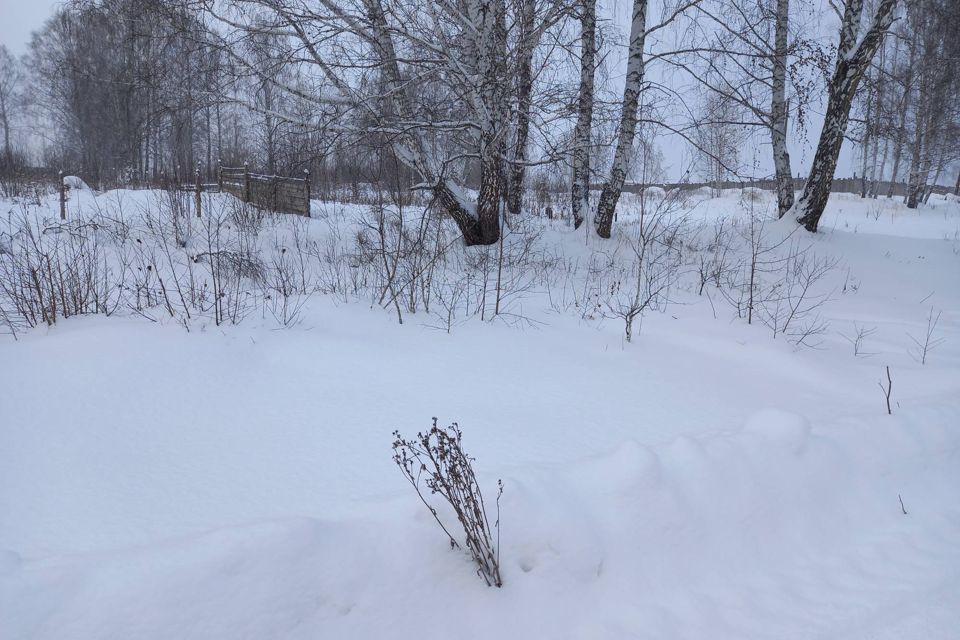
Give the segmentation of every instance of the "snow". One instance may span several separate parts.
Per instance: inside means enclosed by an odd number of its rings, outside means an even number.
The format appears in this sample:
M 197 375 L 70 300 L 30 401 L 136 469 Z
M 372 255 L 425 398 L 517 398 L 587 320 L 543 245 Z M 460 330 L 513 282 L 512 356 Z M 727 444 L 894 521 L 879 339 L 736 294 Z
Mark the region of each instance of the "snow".
M 76 176 L 64 176 L 63 179 L 63 184 L 67 187 L 73 189 L 80 189 L 88 191 L 91 189 L 80 177 Z
M 445 333 L 420 313 L 400 324 L 377 306 L 314 295 L 300 324 L 281 331 L 267 319 L 251 318 L 236 326 L 195 325 L 189 333 L 172 321 L 151 323 L 135 316 L 79 317 L 0 339 L 0 639 L 185 638 L 957 638 L 960 616 L 960 204 L 942 197 L 914 212 L 894 202 L 833 195 L 817 236 L 801 236 L 816 252 L 844 260 L 832 279 L 836 292 L 823 311 L 832 324 L 819 349 L 800 349 L 758 325 L 747 325 L 720 302 L 679 290 L 665 313 L 649 313 L 630 344 L 617 321 L 556 312 L 536 293 L 522 301 L 533 325 L 469 320 Z M 464 554 L 454 551 L 390 460 L 391 431 L 412 435 L 437 415 L 443 424 L 458 421 L 487 493 L 503 478 L 501 544 L 504 588 L 485 588 Z M 691 198 L 684 213 L 692 224 L 747 218 L 751 207 L 771 207 L 773 195 L 729 193 Z M 932 307 L 944 310 L 937 333 L 947 339 L 922 366 L 909 352 Z M 560 223 L 548 223 L 541 241 L 574 257 L 592 249 Z M 114 192 L 71 200 L 71 215 L 95 204 L 147 202 L 143 192 Z M 858 358 L 847 340 L 855 322 L 876 328 Z M 888 415 L 880 387 L 886 365 L 893 375 L 893 415 Z M 618 228 L 628 228 L 636 196 L 624 195 Z M 321 234 L 331 221 L 315 218 L 309 228 Z

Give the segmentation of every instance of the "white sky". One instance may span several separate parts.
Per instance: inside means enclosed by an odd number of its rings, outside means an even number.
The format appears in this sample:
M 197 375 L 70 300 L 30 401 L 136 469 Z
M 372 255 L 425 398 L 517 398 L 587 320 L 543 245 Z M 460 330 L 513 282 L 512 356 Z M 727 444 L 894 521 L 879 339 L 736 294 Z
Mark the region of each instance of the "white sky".
M 30 39 L 31 32 L 40 28 L 44 22 L 52 13 L 54 7 L 60 4 L 59 0 L 0 0 L 0 43 L 5 44 L 12 53 L 18 56 L 25 53 Z

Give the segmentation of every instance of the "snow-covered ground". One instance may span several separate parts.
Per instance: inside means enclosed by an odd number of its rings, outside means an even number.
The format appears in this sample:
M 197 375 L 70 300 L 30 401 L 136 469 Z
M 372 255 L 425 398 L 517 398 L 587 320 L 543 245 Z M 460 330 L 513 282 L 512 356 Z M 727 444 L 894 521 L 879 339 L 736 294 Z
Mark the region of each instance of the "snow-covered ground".
M 296 325 L 286 328 L 256 312 L 235 326 L 196 317 L 187 329 L 160 313 L 82 316 L 0 337 L 0 639 L 462 638 L 789 638 L 952 639 L 960 637 L 960 203 L 939 199 L 915 212 L 895 203 L 833 196 L 819 234 L 795 239 L 817 255 L 840 260 L 824 285 L 833 295 L 817 310 L 829 325 L 812 348 L 800 347 L 757 322 L 748 325 L 718 293 L 678 283 L 663 309 L 647 313 L 627 344 L 622 320 L 557 303 L 557 294 L 531 284 L 511 301 L 512 322 L 467 317 L 446 332 L 429 313 L 407 314 L 399 325 L 391 308 L 320 293 L 308 298 Z M 459 423 L 483 485 L 491 495 L 502 477 L 500 548 L 504 587 L 486 588 L 466 556 L 450 545 L 391 461 L 392 431 L 413 435 L 434 417 Z M 679 213 L 694 227 L 747 218 L 752 207 L 769 210 L 769 193 L 749 198 L 735 192 L 690 200 Z M 604 250 L 603 243 L 546 222 L 537 243 L 570 260 Z M 71 216 L 109 209 L 111 202 L 148 202 L 150 195 L 74 193 Z M 315 205 L 315 219 L 303 224 L 309 233 L 329 234 L 335 209 L 348 229 L 359 208 Z M 930 310 L 942 312 L 933 337 L 942 341 L 921 364 L 912 337 L 923 339 Z M 893 378 L 891 416 L 883 399 L 887 365 Z M 0 206 L 10 233 L 18 206 L 4 201 Z M 872 330 L 854 355 L 855 326 Z M 637 214 L 628 212 L 617 225 L 627 233 Z M 54 218 L 52 201 L 30 215 Z

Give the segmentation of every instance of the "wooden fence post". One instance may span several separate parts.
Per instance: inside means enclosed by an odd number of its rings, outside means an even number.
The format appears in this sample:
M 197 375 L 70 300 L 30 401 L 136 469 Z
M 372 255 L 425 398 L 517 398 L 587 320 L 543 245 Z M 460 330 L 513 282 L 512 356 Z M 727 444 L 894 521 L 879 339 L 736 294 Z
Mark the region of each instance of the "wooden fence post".
M 247 163 L 244 163 L 244 181 L 243 202 L 250 202 L 250 181 L 248 165 Z
M 306 201 L 305 206 L 305 214 L 307 218 L 311 217 L 311 187 L 310 174 L 309 169 L 304 169 L 304 180 Z
M 223 193 L 223 169 L 222 158 L 218 162 L 218 188 L 219 192 Z
M 202 191 L 201 170 L 202 162 L 197 164 L 196 175 L 195 193 L 196 205 L 196 215 L 199 219 L 201 216 L 201 195 Z
M 60 212 L 60 220 L 66 220 L 66 189 L 65 187 L 63 171 L 59 171 L 59 190 Z

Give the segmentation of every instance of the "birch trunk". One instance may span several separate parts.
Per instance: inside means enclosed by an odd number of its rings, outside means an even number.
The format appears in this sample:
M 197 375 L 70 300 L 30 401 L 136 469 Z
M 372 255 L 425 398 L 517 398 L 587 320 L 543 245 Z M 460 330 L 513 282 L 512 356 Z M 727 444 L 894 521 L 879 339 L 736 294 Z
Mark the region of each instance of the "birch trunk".
M 614 216 L 630 164 L 638 119 L 638 109 L 645 69 L 644 60 L 644 49 L 646 33 L 646 20 L 647 0 L 634 0 L 631 27 L 626 76 L 617 144 L 608 179 L 604 185 L 598 203 L 595 222 L 597 233 L 602 238 L 610 238 Z
M 873 100 L 872 94 L 868 91 L 867 104 L 867 110 L 865 116 L 863 136 L 861 143 L 861 165 L 860 188 L 860 198 L 866 198 L 867 186 L 867 174 L 869 158 L 869 150 L 871 138 L 871 115 Z
M 508 108 L 506 103 L 507 93 L 504 89 L 506 81 L 506 67 L 503 54 L 506 50 L 505 0 L 474 0 L 470 3 L 471 21 L 479 27 L 476 70 L 479 78 L 480 119 L 479 152 L 481 177 L 476 209 L 480 233 L 479 244 L 493 244 L 498 241 L 500 233 L 500 211 L 505 198 L 505 176 L 503 162 L 505 147 L 506 124 L 509 118 Z
M 535 0 L 521 0 L 516 90 L 517 111 L 515 140 L 514 163 L 511 167 L 508 194 L 508 211 L 512 214 L 519 214 L 522 207 L 523 186 L 526 169 L 524 163 L 527 159 L 527 147 L 529 135 L 533 78 L 533 57 L 537 42 L 535 31 Z
M 835 70 L 828 87 L 828 104 L 823 127 L 809 176 L 802 195 L 795 207 L 796 220 L 809 231 L 816 232 L 830 193 L 838 158 L 848 123 L 850 107 L 857 88 L 884 35 L 892 23 L 896 0 L 881 0 L 869 30 L 858 44 L 857 38 L 865 0 L 847 0 L 843 18 Z
M 786 96 L 786 71 L 788 43 L 789 0 L 777 0 L 773 64 L 771 114 L 771 138 L 774 160 L 778 205 L 778 216 L 782 218 L 794 203 L 794 191 L 791 165 L 787 145 L 788 107 Z
M 927 83 L 928 75 L 922 67 L 918 77 L 916 117 L 914 136 L 911 148 L 911 163 L 908 182 L 904 201 L 907 207 L 912 209 L 917 207 L 922 197 L 922 193 L 926 183 L 925 166 L 930 166 L 926 163 L 930 142 L 926 134 L 931 116 L 927 94 Z
M 914 139 L 911 148 L 911 165 L 904 202 L 908 208 L 916 208 L 921 194 L 923 183 L 921 178 L 923 171 L 921 165 L 924 147 L 924 128 L 921 122 L 922 118 L 918 117 Z
M 578 115 L 574 133 L 572 167 L 571 210 L 575 228 L 579 228 L 589 210 L 590 154 L 592 121 L 594 97 L 594 83 L 596 48 L 596 0 L 582 0 L 580 8 L 581 34 L 581 63 L 578 102 Z
M 928 203 L 934 189 L 938 182 L 943 169 L 946 149 L 942 146 L 936 166 L 936 170 L 932 179 L 928 181 L 924 194 L 923 203 Z
M 874 181 L 871 188 L 871 198 L 877 199 L 879 193 L 880 183 L 883 179 L 887 159 L 889 150 L 889 141 L 884 140 L 883 152 L 879 166 L 879 169 L 876 176 L 874 177 Z

